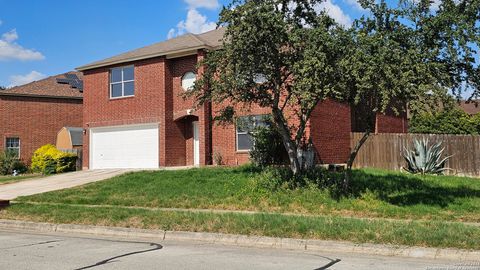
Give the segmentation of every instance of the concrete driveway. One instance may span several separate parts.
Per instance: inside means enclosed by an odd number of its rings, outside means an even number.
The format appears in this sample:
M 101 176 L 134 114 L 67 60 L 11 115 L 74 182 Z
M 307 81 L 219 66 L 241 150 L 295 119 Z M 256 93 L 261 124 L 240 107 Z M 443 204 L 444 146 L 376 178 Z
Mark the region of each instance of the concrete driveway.
M 0 200 L 12 200 L 21 196 L 25 196 L 69 188 L 82 185 L 89 183 L 105 180 L 110 178 L 130 171 L 131 170 L 119 169 L 114 169 L 110 170 L 90 170 L 67 173 L 18 182 L 10 184 L 0 185 Z

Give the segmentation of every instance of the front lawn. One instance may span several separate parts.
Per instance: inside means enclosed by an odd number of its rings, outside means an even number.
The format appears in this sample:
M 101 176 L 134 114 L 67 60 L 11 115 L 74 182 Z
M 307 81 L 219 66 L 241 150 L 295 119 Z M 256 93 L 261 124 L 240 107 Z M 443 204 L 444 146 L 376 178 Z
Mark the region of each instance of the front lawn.
M 358 170 L 354 172 L 351 192 L 346 196 L 337 197 L 335 189 L 312 186 L 292 190 L 284 188 L 266 189 L 259 179 L 270 179 L 260 172 L 248 166 L 233 168 L 207 168 L 173 171 L 147 171 L 130 173 L 107 180 L 79 187 L 20 198 L 13 202 L 12 206 L 0 211 L 0 218 L 43 222 L 84 224 L 208 232 L 213 232 L 315 239 L 347 240 L 362 243 L 366 242 L 423 246 L 480 249 L 480 226 L 464 222 L 480 222 L 480 179 L 446 176 L 436 177 L 432 176 L 422 177 L 373 169 Z M 227 212 L 198 212 L 197 209 L 227 210 Z M 230 210 L 248 210 L 262 213 L 228 212 Z
M 275 191 L 266 191 L 255 186 L 253 180 L 259 173 L 247 166 L 236 168 L 205 168 L 175 171 L 148 171 L 125 174 L 108 180 L 71 189 L 20 198 L 19 202 L 48 202 L 69 204 L 133 206 L 163 208 L 188 208 L 259 211 L 264 212 L 293 213 L 318 215 L 365 217 L 445 221 L 457 221 L 480 222 L 480 179 L 446 176 L 428 176 L 424 178 L 400 173 L 369 169 L 355 171 L 351 194 L 346 197 L 337 198 L 328 190 L 311 187 L 293 190 L 282 189 Z
M 135 209 L 102 206 L 93 208 L 84 206 L 62 205 L 39 205 L 17 204 L 0 211 L 0 218 L 57 223 L 90 224 L 108 226 L 127 227 L 180 231 L 209 232 L 276 237 L 351 241 L 357 243 L 381 243 L 385 244 L 459 248 L 480 250 L 480 226 L 470 226 L 459 223 L 448 223 L 436 221 L 421 221 L 399 222 L 388 220 L 369 220 L 352 218 L 325 216 L 308 217 L 304 216 L 288 216 L 277 214 L 204 213 Z

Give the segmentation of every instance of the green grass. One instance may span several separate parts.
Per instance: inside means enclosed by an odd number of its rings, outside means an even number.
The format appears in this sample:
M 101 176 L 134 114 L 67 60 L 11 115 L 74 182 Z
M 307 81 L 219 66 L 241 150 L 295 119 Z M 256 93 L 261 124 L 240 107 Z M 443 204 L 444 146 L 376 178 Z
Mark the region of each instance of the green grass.
M 4 184 L 8 184 L 26 180 L 28 180 L 39 177 L 41 176 L 37 174 L 26 174 L 28 175 L 12 176 L 0 176 L 0 185 Z
M 480 222 L 480 179 L 446 176 L 428 176 L 424 178 L 405 174 L 378 170 L 358 170 L 354 172 L 351 195 L 337 199 L 329 191 L 316 188 L 308 188 L 293 190 L 281 189 L 274 192 L 267 192 L 254 187 L 252 180 L 259 174 L 248 167 L 239 168 L 206 168 L 176 171 L 162 171 L 130 173 L 100 182 L 76 188 L 20 198 L 19 201 L 48 202 L 71 204 L 102 205 L 113 205 L 170 208 L 192 208 L 259 211 L 283 213 L 296 213 L 317 215 L 367 217 L 443 221 L 457 221 Z
M 56 206 L 40 205 L 16 204 L 0 212 L 0 218 L 27 220 L 42 222 L 88 224 L 183 231 L 210 232 L 297 238 L 339 240 L 346 240 L 361 243 L 376 243 L 438 247 L 449 247 L 469 249 L 480 249 L 480 227 L 441 222 L 427 221 L 396 222 L 384 220 L 366 220 L 338 217 L 330 217 L 326 216 L 310 217 L 299 216 L 289 217 L 276 214 L 256 214 L 252 215 L 240 214 L 191 213 L 187 212 L 165 211 L 152 211 L 141 209 L 130 209 L 110 207 L 89 208 L 84 206 L 60 205 Z

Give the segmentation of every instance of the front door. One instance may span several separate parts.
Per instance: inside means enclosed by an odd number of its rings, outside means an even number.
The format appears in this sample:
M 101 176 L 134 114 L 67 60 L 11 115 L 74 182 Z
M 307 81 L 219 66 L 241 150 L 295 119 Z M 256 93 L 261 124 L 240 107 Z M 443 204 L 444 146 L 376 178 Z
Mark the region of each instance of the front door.
M 194 121 L 196 122 L 192 122 L 193 128 L 193 150 L 194 164 L 195 166 L 199 166 L 200 164 L 200 147 L 199 138 L 198 121 Z

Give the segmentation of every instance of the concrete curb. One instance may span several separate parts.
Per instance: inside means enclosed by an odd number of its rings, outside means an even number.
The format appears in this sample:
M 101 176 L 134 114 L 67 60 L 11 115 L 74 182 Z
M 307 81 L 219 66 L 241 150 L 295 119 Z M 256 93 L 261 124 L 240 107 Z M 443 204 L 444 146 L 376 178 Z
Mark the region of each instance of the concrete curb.
M 368 254 L 373 255 L 392 256 L 434 259 L 472 261 L 480 259 L 480 250 L 447 249 L 373 244 L 359 244 L 343 241 L 312 240 L 304 239 L 281 238 L 213 233 L 193 232 L 171 231 L 113 227 L 85 225 L 41 223 L 13 220 L 6 220 L 0 219 L 0 229 L 20 230 L 24 231 L 50 233 L 54 232 L 61 233 L 71 233 L 84 235 L 108 237 L 137 238 L 161 241 L 195 241 L 213 244 L 221 244 L 246 247 L 271 248 L 294 250 Z

